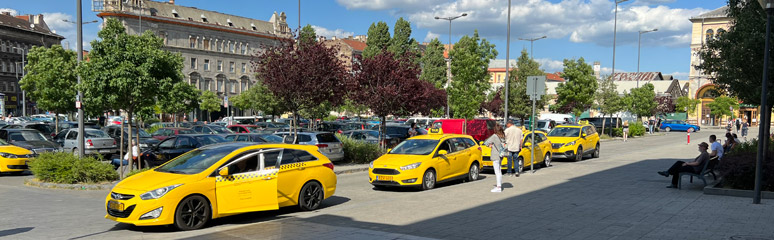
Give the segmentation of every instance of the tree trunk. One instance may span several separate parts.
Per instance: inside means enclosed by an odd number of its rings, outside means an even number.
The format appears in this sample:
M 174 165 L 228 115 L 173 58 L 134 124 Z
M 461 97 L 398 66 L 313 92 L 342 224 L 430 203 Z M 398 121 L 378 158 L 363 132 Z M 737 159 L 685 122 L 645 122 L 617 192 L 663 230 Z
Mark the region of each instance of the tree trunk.
M 118 157 L 119 159 L 119 163 L 120 175 L 121 179 L 123 179 L 124 169 L 123 161 L 123 157 L 124 147 L 123 149 L 124 143 L 124 132 L 123 127 L 124 121 L 121 121 L 121 123 L 119 127 L 120 129 L 119 155 Z M 107 125 L 106 122 L 105 125 Z
M 130 136 L 130 141 L 126 142 L 128 143 L 128 148 L 127 150 L 130 168 L 130 170 L 132 170 L 134 165 L 133 164 L 134 161 L 133 156 L 133 150 L 132 152 L 133 145 Z M 133 111 L 133 107 L 128 108 L 128 135 L 131 136 L 132 129 L 131 122 L 132 124 Z
M 296 142 L 298 138 L 298 113 L 299 112 L 295 111 L 293 113 L 293 129 L 292 127 L 293 135 L 293 144 L 296 144 Z

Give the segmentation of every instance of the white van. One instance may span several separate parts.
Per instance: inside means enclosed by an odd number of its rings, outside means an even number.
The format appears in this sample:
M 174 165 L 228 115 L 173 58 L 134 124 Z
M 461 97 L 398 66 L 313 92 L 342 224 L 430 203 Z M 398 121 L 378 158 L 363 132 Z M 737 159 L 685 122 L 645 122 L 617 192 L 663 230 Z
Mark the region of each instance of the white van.
M 568 119 L 572 122 L 576 122 L 574 117 L 572 115 L 568 114 L 555 114 L 551 113 L 549 114 L 541 114 L 539 118 L 540 119 L 554 120 L 557 124 L 562 124 L 567 123 Z
M 419 117 L 411 117 L 413 118 L 409 118 L 404 124 L 409 125 L 409 127 L 412 123 L 416 123 L 417 125 L 417 127 L 424 128 L 428 127 L 429 126 L 436 120 L 441 119 L 439 118 Z

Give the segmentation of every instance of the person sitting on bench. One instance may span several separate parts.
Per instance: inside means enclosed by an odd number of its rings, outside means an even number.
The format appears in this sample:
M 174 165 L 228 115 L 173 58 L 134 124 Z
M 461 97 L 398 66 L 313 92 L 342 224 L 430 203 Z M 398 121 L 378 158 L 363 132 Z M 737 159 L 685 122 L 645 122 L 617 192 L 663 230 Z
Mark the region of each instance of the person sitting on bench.
M 701 142 L 703 143 L 698 144 L 700 153 L 693 162 L 687 163 L 682 161 L 678 161 L 673 164 L 667 171 L 659 171 L 658 174 L 667 177 L 672 174 L 672 180 L 671 185 L 667 186 L 667 188 L 677 188 L 678 181 L 680 172 L 686 172 L 699 173 L 702 169 L 706 161 L 710 160 L 709 154 L 707 150 L 709 146 L 706 142 Z

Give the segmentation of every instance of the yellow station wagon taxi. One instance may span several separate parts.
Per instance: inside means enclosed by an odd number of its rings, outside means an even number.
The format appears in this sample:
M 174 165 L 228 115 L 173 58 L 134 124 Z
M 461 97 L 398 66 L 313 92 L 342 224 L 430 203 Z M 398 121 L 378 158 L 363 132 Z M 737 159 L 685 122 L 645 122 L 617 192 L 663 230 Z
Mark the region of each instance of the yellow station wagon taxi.
M 0 173 L 11 173 L 18 174 L 22 173 L 28 169 L 27 161 L 35 155 L 29 150 L 9 144 L 1 140 L 0 141 Z
M 395 186 L 404 186 L 419 187 L 424 190 L 434 188 L 437 182 L 447 181 L 464 178 L 470 181 L 477 180 L 480 172 L 481 160 L 481 148 L 470 135 L 443 134 L 441 130 L 433 127 L 427 135 L 416 136 L 405 140 L 382 156 L 370 163 L 369 172 L 369 182 L 376 187 Z
M 241 142 L 210 145 L 190 151 L 158 167 L 127 178 L 115 185 L 106 199 L 107 219 L 139 226 L 172 224 L 179 229 L 188 230 L 201 228 L 211 219 L 247 212 L 273 210 L 287 206 L 298 206 L 303 210 L 313 210 L 319 207 L 322 201 L 334 194 L 337 182 L 331 161 L 319 152 L 316 146 L 280 144 L 260 144 Z
M 560 125 L 555 128 L 547 135 L 552 144 L 552 153 L 555 158 L 564 158 L 571 159 L 575 161 L 581 161 L 586 154 L 591 154 L 593 158 L 598 158 L 600 153 L 600 146 L 599 142 L 600 138 L 594 126 L 587 123 L 583 123 L 579 124 L 568 124 Z
M 551 152 L 551 143 L 544 132 L 540 131 L 535 131 L 535 159 L 534 163 L 539 164 L 544 167 L 550 166 L 552 157 Z M 533 132 L 525 130 L 523 132 L 522 150 L 519 153 L 518 162 L 517 160 L 518 165 L 515 165 L 516 170 L 520 173 L 523 169 L 532 165 L 532 155 L 531 148 Z M 491 154 L 491 149 L 486 146 L 482 146 L 483 152 L 483 169 L 492 169 L 493 165 L 490 154 Z M 508 160 L 505 156 L 501 161 L 501 169 L 507 169 L 507 164 Z

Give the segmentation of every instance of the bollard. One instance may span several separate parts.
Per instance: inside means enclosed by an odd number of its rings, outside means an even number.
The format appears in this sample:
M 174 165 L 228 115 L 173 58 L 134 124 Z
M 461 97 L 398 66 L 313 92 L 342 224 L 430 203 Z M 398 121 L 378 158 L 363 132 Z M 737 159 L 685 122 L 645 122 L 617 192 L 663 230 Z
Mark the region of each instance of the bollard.
M 687 131 L 687 144 L 690 144 L 690 135 L 691 131 L 690 127 Z

